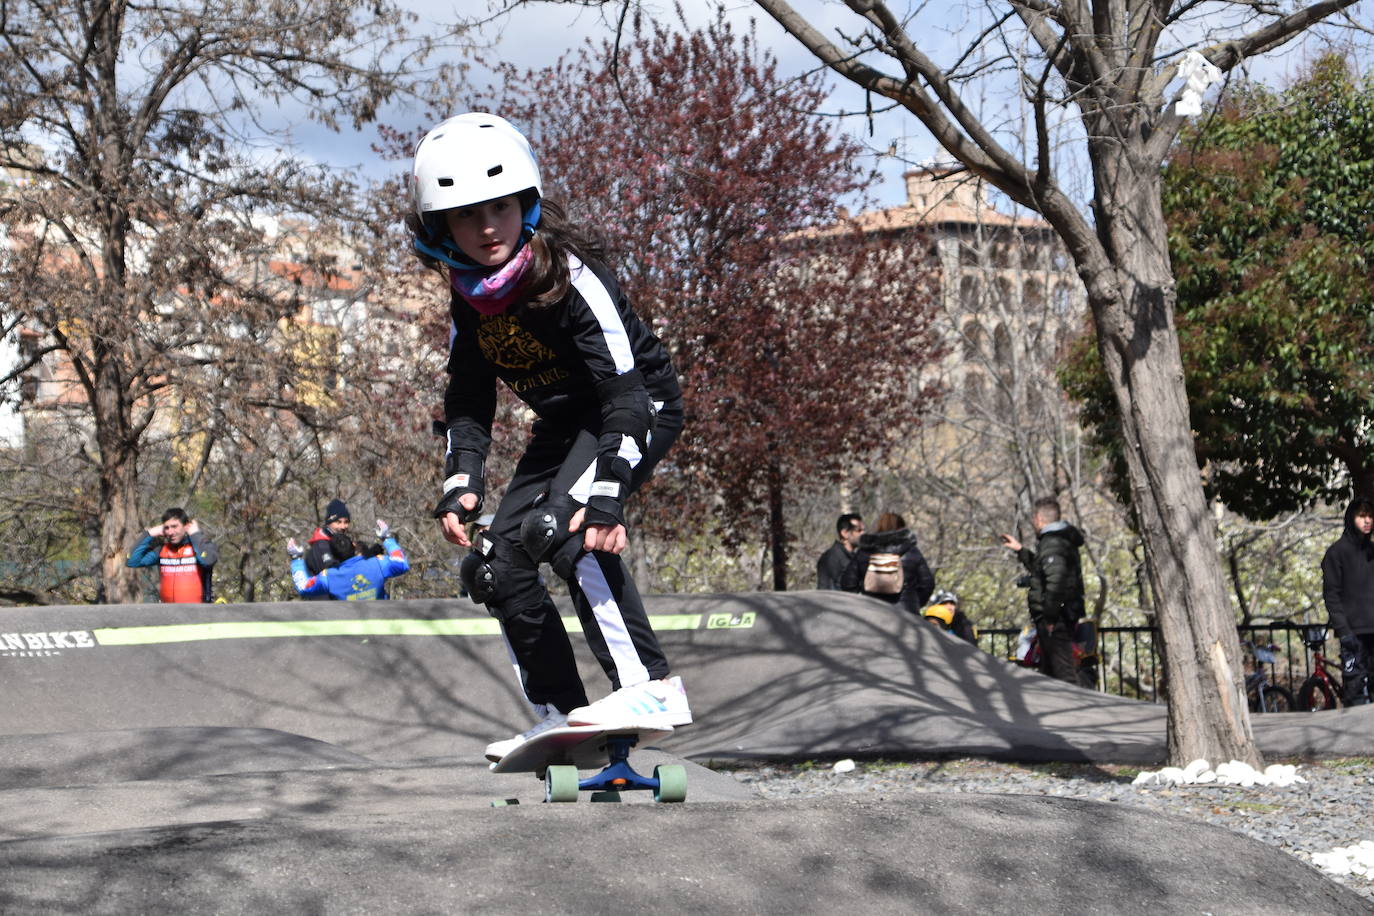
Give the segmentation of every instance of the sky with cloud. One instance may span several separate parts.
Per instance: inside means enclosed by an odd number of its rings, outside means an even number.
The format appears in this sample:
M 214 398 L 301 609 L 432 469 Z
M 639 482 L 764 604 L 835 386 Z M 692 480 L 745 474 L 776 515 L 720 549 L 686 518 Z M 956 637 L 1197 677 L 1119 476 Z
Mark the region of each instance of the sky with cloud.
M 490 45 L 487 54 L 525 68 L 549 64 L 589 39 L 599 42 L 612 35 L 619 2 L 602 9 L 563 3 L 536 2 L 517 6 L 483 27 L 478 35 Z M 864 110 L 863 93 L 833 77 L 829 112 L 851 112 L 842 123 L 869 151 L 883 178 L 873 195 L 880 206 L 892 206 L 905 202 L 903 171 L 940 156 L 940 149 L 914 116 L 900 109 L 875 115 L 872 120 L 852 114 Z M 945 64 L 960 58 L 968 38 L 989 26 L 992 3 L 944 4 L 912 3 L 911 15 L 921 15 L 922 29 L 915 34 L 925 52 Z M 312 125 L 296 125 L 293 137 L 307 155 L 375 178 L 404 166 L 381 162 L 370 148 L 376 137 L 375 127 L 336 136 Z M 723 0 L 729 18 L 742 30 L 753 20 L 760 43 L 777 57 L 782 75 L 802 74 L 816 67 L 816 60 L 751 0 Z M 1023 123 L 1024 115 L 1014 81 L 984 83 L 981 95 L 964 100 L 984 113 L 986 123 L 1009 125 Z M 856 16 L 835 0 L 793 0 L 793 5 L 816 27 L 831 37 L 858 32 Z M 425 21 L 444 23 L 468 21 L 481 14 L 488 0 L 402 0 Z M 1264 60 L 1251 72 L 1263 78 L 1284 79 L 1311 50 L 1297 44 L 1287 54 Z M 679 0 L 690 25 L 704 25 L 722 0 Z M 395 106 L 383 113 L 382 120 L 399 127 L 420 127 L 424 114 L 412 107 Z M 642 0 L 642 7 L 661 22 L 676 23 L 673 0 Z M 1069 157 L 1081 156 L 1071 111 L 1065 111 Z M 1188 24 L 1196 38 L 1209 26 L 1225 24 L 1211 20 Z M 891 104 L 875 96 L 874 108 Z M 511 0 L 491 0 L 505 7 Z M 459 100 L 453 113 L 465 107 Z M 1165 45 L 1165 53 L 1179 49 Z M 485 83 L 479 72 L 477 85 Z
M 589 39 L 598 42 L 613 36 L 614 23 L 602 11 L 573 5 L 539 3 L 516 8 L 480 30 L 481 37 L 492 44 L 487 54 L 523 67 L 538 67 L 552 62 Z M 935 156 L 937 146 L 913 116 L 899 111 L 875 115 L 870 136 L 868 119 L 851 114 L 864 110 L 863 93 L 832 79 L 834 87 L 828 112 L 849 112 L 843 123 L 871 152 L 884 177 L 874 196 L 886 207 L 905 201 L 902 173 L 912 164 Z M 377 136 L 373 127 L 337 135 L 312 125 L 296 124 L 292 136 L 306 154 L 333 165 L 357 170 L 374 177 L 395 169 L 396 163 L 381 163 L 370 149 Z M 760 43 L 777 57 L 781 74 L 798 75 L 816 68 L 815 60 L 768 16 L 746 0 L 736 0 L 725 7 L 730 18 L 741 30 L 753 19 Z M 472 17 L 471 0 L 408 0 L 406 5 L 429 22 L 451 22 Z M 797 4 L 814 16 L 815 24 L 832 28 L 853 15 L 842 7 L 816 0 Z M 424 114 L 409 106 L 392 106 L 381 119 L 396 126 L 419 126 Z M 705 24 L 713 14 L 714 4 L 708 0 L 682 0 L 687 21 L 695 26 Z M 645 4 L 662 22 L 676 22 L 677 16 L 669 2 Z M 895 146 L 900 156 L 882 155 Z M 485 81 L 479 70 L 475 80 L 480 86 Z M 455 7 L 467 8 L 461 15 Z M 875 99 L 875 108 L 884 101 Z

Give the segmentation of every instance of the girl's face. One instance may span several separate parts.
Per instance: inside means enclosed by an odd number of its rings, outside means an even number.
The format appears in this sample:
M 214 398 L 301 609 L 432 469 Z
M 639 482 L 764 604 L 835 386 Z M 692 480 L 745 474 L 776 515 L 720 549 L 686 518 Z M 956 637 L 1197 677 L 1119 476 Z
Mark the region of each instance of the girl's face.
M 451 209 L 445 212 L 448 229 L 455 244 L 469 258 L 481 266 L 494 267 L 503 264 L 512 256 L 520 239 L 522 226 L 522 212 L 517 195 L 507 196 L 468 206 Z

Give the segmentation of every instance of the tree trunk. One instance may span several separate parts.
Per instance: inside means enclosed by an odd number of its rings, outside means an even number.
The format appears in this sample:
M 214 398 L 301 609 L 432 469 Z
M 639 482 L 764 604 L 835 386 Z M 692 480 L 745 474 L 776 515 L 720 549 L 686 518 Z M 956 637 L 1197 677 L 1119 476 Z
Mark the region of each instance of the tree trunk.
M 125 565 L 125 559 L 143 533 L 138 516 L 138 475 L 135 450 L 130 447 L 127 394 L 117 380 L 117 374 L 107 369 L 98 376 L 95 383 L 95 419 L 100 469 L 99 493 L 100 559 L 102 590 L 108 603 L 131 603 L 139 598 L 137 574 Z
M 1362 449 L 1353 436 L 1342 436 L 1332 444 L 1331 451 L 1346 467 L 1351 480 L 1351 494 L 1366 497 L 1374 496 L 1374 460 Z
M 768 464 L 769 534 L 772 560 L 773 586 L 774 591 L 785 591 L 787 587 L 787 535 L 784 511 L 782 476 L 781 468 L 777 460 L 773 459 Z
M 119 465 L 111 467 L 102 462 L 100 507 L 101 513 L 101 578 L 106 600 L 111 603 L 132 603 L 140 598 L 136 573 L 127 567 L 125 562 L 129 553 L 142 535 L 142 527 L 137 516 L 137 473 L 133 461 L 125 461 Z
M 1113 265 L 1098 276 L 1085 275 L 1093 305 L 1100 353 L 1118 402 L 1135 513 L 1144 544 L 1159 626 L 1168 649 L 1164 661 L 1168 692 L 1168 754 L 1170 764 L 1181 765 L 1202 757 L 1214 764 L 1233 758 L 1256 766 L 1261 762 L 1252 734 L 1244 688 L 1240 650 L 1210 514 L 1203 494 L 1193 442 L 1174 318 L 1174 290 L 1158 184 L 1158 170 L 1118 154 L 1096 157 L 1098 234 Z

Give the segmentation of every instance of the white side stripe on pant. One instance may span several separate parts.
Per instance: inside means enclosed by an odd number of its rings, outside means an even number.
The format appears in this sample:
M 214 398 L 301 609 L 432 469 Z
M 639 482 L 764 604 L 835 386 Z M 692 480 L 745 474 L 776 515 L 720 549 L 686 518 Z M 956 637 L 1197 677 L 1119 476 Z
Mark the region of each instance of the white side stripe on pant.
M 621 612 L 595 554 L 587 554 L 578 561 L 575 572 L 578 583 L 590 604 L 597 624 L 615 666 L 621 687 L 647 682 L 650 678 L 627 629 Z

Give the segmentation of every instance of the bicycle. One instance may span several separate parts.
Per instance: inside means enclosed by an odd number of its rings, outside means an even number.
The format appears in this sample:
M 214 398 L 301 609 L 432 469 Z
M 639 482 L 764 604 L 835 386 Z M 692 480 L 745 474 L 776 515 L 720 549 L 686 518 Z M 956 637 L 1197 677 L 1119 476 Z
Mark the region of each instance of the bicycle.
M 1325 657 L 1322 652 L 1327 638 L 1328 628 L 1322 625 L 1310 625 L 1302 627 L 1302 640 L 1313 655 L 1313 672 L 1300 686 L 1297 697 L 1300 711 L 1317 711 L 1336 708 L 1342 705 L 1342 693 L 1339 681 L 1331 676 L 1327 671 L 1334 671 L 1339 675 L 1341 668 L 1340 664 Z
M 1245 685 L 1250 711 L 1264 713 L 1291 712 L 1298 708 L 1291 691 L 1269 681 L 1265 665 L 1274 665 L 1276 658 L 1275 653 L 1282 648 L 1277 643 L 1271 643 L 1261 646 L 1242 640 L 1242 645 L 1249 649 L 1254 659 L 1254 670 L 1245 677 Z

